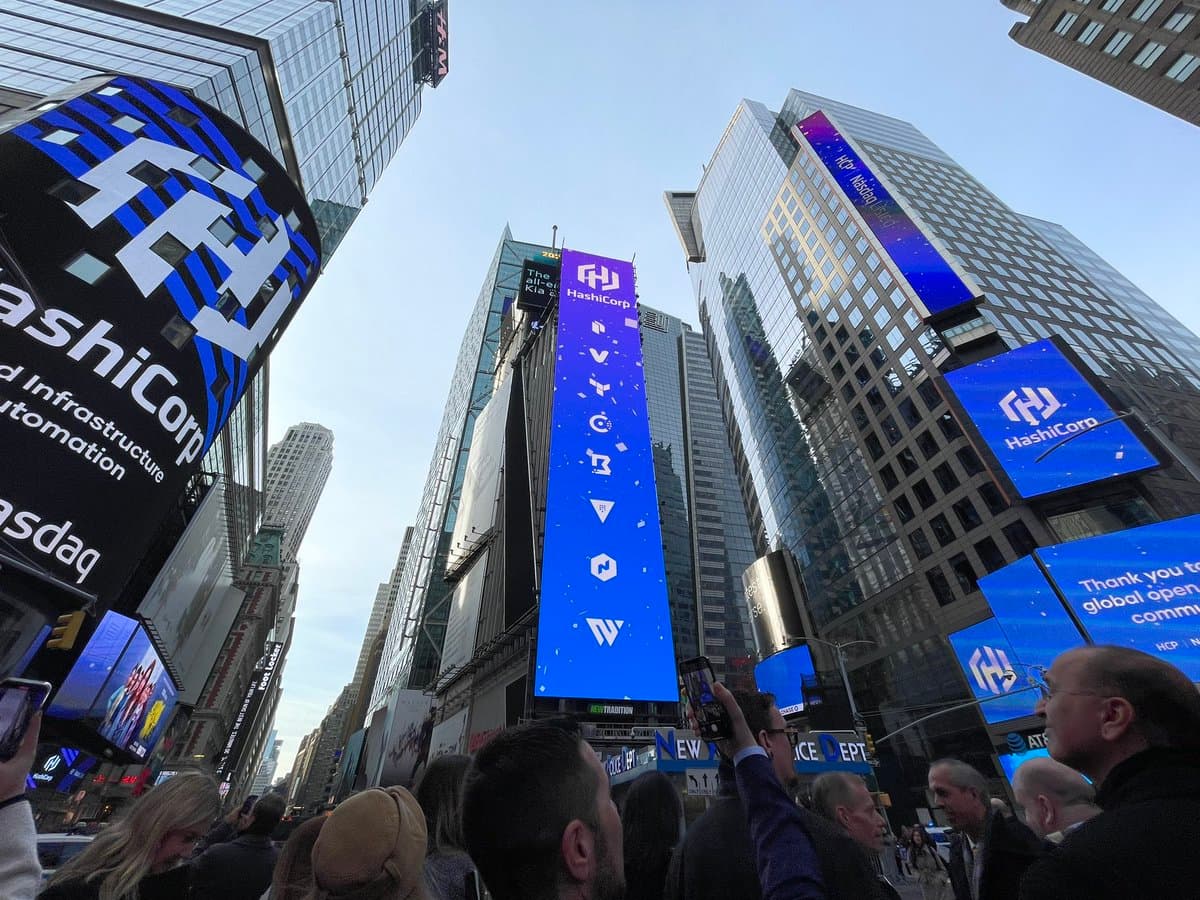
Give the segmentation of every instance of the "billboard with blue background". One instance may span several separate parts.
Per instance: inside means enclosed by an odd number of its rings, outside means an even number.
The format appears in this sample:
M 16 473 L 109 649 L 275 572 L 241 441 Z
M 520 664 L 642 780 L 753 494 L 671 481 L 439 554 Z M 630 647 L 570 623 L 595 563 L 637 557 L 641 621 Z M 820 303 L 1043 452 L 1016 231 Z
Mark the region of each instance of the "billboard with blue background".
M 1104 398 L 1077 364 L 1052 340 L 1042 340 L 950 372 L 944 377 L 964 411 L 1021 497 L 1031 498 L 1153 468 L 1160 462 Z
M 815 670 L 810 651 L 807 646 L 795 646 L 771 655 L 756 665 L 755 670 L 756 683 L 759 690 L 773 694 L 781 714 L 786 716 L 803 712 L 805 708 L 803 680 L 815 676 Z
M 878 242 L 911 287 L 928 315 L 936 315 L 977 300 L 980 293 L 938 248 L 912 215 L 887 188 L 878 174 L 874 172 L 848 137 L 822 112 L 817 112 L 800 121 L 793 130 L 815 153 Z
M 559 289 L 557 343 L 534 695 L 538 697 L 675 701 L 679 699 L 645 391 L 633 263 L 564 249 Z

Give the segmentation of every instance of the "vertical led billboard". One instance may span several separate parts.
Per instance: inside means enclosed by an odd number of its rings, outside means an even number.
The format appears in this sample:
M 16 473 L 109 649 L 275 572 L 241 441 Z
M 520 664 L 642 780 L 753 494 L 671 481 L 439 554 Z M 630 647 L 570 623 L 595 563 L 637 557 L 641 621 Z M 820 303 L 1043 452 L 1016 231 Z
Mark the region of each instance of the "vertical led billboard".
M 139 78 L 94 78 L 25 112 L 10 114 L 0 136 L 0 214 L 6 242 L 0 249 L 0 445 L 5 449 L 0 478 L 0 530 L 10 548 L 60 580 L 110 602 L 121 590 L 165 515 L 298 308 L 319 272 L 321 260 L 316 226 L 302 194 L 273 155 L 228 118 L 173 87 Z
M 1023 674 L 1036 667 L 1049 668 L 1055 657 L 1065 651 L 1085 644 L 1086 640 L 1074 623 L 1043 574 L 1034 557 L 1026 557 L 978 580 L 979 587 L 1015 652 Z
M 1003 353 L 946 374 L 945 379 L 961 407 L 1021 497 L 1032 498 L 1099 481 L 1156 467 L 1160 462 L 1123 420 L 1115 419 L 1115 411 L 1080 369 L 1053 340 L 1043 340 Z
M 677 701 L 679 696 L 667 596 L 662 541 L 648 423 L 633 264 L 564 249 L 560 282 L 555 380 L 534 695 L 539 697 Z
M 822 112 L 816 112 L 798 123 L 792 131 L 820 160 L 865 224 L 908 283 L 925 309 L 926 316 L 936 315 L 976 300 L 979 293 L 949 259 L 938 250 L 922 228 L 873 171 L 849 138 Z
M 989 618 L 972 626 L 949 635 L 949 640 L 976 699 L 982 701 L 978 706 L 987 723 L 996 723 L 1033 714 L 1039 694 L 1036 690 L 1027 690 L 1031 686 L 1017 653 L 1009 641 L 997 619 Z

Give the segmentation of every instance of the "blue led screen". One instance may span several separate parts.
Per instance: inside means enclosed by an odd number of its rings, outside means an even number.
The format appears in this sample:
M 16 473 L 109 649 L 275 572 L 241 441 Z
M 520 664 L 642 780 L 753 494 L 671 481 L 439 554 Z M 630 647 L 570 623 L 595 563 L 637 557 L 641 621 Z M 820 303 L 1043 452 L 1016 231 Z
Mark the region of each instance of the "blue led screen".
M 781 713 L 785 716 L 802 712 L 805 708 L 802 679 L 814 677 L 815 671 L 810 651 L 807 646 L 796 646 L 771 655 L 755 666 L 755 678 L 759 690 L 774 694 Z
M 1000 754 L 998 758 L 1006 777 L 1011 785 L 1016 771 L 1022 764 L 1032 759 L 1042 757 L 1049 757 L 1049 750 L 1042 748 L 1032 749 L 1016 753 Z
M 1086 641 L 1046 579 L 1034 558 L 1026 557 L 978 580 L 979 586 L 1014 651 L 1019 673 L 1025 675 L 1038 667 L 1048 669 L 1057 655 L 1071 648 L 1084 645 Z
M 1122 420 L 1112 421 L 1116 413 L 1084 376 L 1051 340 L 1043 340 L 981 361 L 946 374 L 945 379 L 1009 479 L 1023 498 L 1035 497 L 1155 467 L 1160 463 Z
M 536 665 L 536 697 L 678 701 L 679 694 L 666 589 L 665 570 L 646 403 L 633 264 L 564 249 L 559 292 L 557 347 Z
M 1094 642 L 1130 647 L 1154 655 L 1180 668 L 1194 681 L 1200 681 L 1200 515 L 1196 515 L 1043 548 L 1037 551 L 1053 580 Z
M 106 612 L 58 690 L 47 710 L 48 716 L 66 719 L 77 719 L 86 716 L 89 712 L 137 628 L 137 621 L 114 612 Z
M 974 301 L 977 295 L 879 179 L 848 140 L 823 112 L 817 112 L 798 123 L 795 129 L 824 164 L 851 204 L 912 288 L 928 313 L 934 315 Z
M 996 618 L 989 618 L 972 626 L 949 635 L 950 642 L 976 699 L 983 701 L 978 707 L 988 723 L 996 723 L 1033 714 L 1039 694 L 1036 690 L 1024 690 L 1030 686 L 1015 651 Z

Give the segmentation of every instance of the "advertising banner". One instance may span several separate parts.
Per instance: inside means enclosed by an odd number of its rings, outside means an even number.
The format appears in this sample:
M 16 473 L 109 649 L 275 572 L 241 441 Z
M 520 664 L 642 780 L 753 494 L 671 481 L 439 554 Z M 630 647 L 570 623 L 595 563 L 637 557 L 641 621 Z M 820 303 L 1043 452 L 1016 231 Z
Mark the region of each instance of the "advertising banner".
M 469 709 L 465 708 L 434 727 L 431 738 L 429 757 L 431 761 L 442 755 L 462 753 L 464 749 Z
M 1152 654 L 1178 667 L 1194 681 L 1200 681 L 1200 514 L 1039 549 L 1037 554 L 1091 638 L 1095 643 L 1120 645 Z
M 928 234 L 884 183 L 880 175 L 872 170 L 851 140 L 822 112 L 817 112 L 799 122 L 793 129 L 793 135 L 811 148 L 862 220 L 908 283 L 925 309 L 925 317 L 937 315 L 964 304 L 973 303 L 981 293 L 934 244 Z
M 976 699 L 984 701 L 978 706 L 987 723 L 996 723 L 1033 714 L 1040 693 L 1032 688 L 1016 652 L 996 619 L 989 618 L 972 626 L 949 635 L 949 640 Z
M 563 249 L 556 361 L 534 697 L 675 701 L 679 699 L 644 382 L 633 263 Z
M 256 664 L 250 682 L 219 759 L 217 770 L 223 780 L 233 780 L 243 763 L 242 757 L 245 753 L 246 746 L 270 688 L 277 674 L 284 644 L 280 642 L 267 642 L 263 655 Z
M 792 562 L 788 549 L 779 549 L 757 559 L 743 571 L 742 580 L 756 647 L 760 655 L 766 656 L 783 650 L 790 646 L 794 637 L 806 633 L 790 570 Z
M 166 514 L 302 302 L 321 267 L 317 228 L 303 196 L 274 156 L 229 119 L 172 86 L 120 76 L 85 82 L 74 95 L 43 103 L 0 133 L 0 214 L 10 257 L 0 251 L 0 444 L 5 450 L 0 476 L 0 531 L 16 550 L 56 578 L 110 603 L 119 594 Z
M 558 296 L 560 288 L 559 283 L 560 260 L 549 259 L 550 254 L 540 252 L 535 259 L 526 260 L 523 265 L 519 291 L 517 299 L 517 308 L 539 314 L 545 310 Z
M 777 707 L 784 716 L 801 713 L 805 708 L 803 684 L 805 680 L 815 677 L 815 669 L 808 646 L 796 646 L 774 654 L 761 661 L 755 668 L 755 678 L 759 691 L 775 694 Z
M 1021 497 L 1032 498 L 1159 466 L 1159 461 L 1123 420 L 1116 419 L 1116 412 L 1081 370 L 1053 340 L 1043 340 L 981 361 L 946 374 L 945 379 L 962 408 Z
M 980 579 L 978 585 L 1015 654 L 1014 662 L 1022 679 L 1039 669 L 1048 669 L 1056 656 L 1072 648 L 1084 645 L 1086 641 L 1046 579 L 1034 557 L 1026 557 Z
M 435 714 L 431 697 L 418 690 L 400 690 L 395 693 L 389 706 L 388 728 L 383 744 L 379 785 L 385 787 L 400 786 L 408 788 L 413 786 L 427 763 Z

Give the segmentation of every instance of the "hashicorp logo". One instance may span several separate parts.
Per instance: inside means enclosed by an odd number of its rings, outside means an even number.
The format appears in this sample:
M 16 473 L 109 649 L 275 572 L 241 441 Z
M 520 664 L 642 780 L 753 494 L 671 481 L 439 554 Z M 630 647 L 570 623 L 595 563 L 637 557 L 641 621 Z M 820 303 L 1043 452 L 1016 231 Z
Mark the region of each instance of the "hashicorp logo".
M 1016 675 L 1004 650 L 987 646 L 982 646 L 975 649 L 969 660 L 969 666 L 972 676 L 980 690 L 999 696 L 1009 692 L 1016 683 Z
M 592 263 L 588 263 L 577 266 L 577 280 L 589 286 L 592 290 L 615 291 L 620 289 L 620 283 L 619 274 L 605 266 Z
M 1029 387 L 1022 387 L 1019 394 L 1017 390 L 1011 391 L 1002 398 L 999 405 L 1007 418 L 1013 422 L 1023 422 L 1036 427 L 1042 421 L 1047 420 L 1063 406 L 1048 388 L 1044 387 L 1033 388 Z

